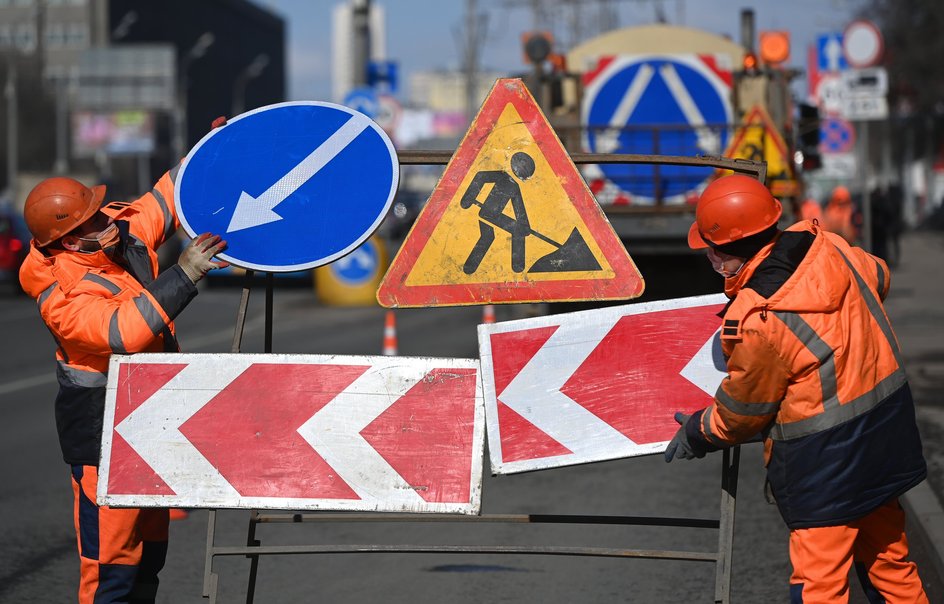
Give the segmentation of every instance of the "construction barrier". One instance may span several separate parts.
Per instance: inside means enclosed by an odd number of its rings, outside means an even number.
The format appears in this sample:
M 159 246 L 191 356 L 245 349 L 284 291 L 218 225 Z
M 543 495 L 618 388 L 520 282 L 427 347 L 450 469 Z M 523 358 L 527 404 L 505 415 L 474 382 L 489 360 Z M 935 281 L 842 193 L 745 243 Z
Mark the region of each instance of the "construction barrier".
M 449 493 L 436 492 L 442 500 L 430 502 L 431 493 L 420 494 L 413 489 L 390 485 L 400 497 L 407 497 L 412 504 L 404 505 L 394 498 L 382 499 L 380 507 L 371 502 L 341 506 L 336 503 L 319 503 L 307 510 L 338 510 L 346 513 L 281 513 L 259 512 L 260 507 L 271 510 L 287 508 L 286 503 L 299 500 L 275 488 L 268 497 L 242 498 L 221 504 L 219 496 L 200 502 L 201 491 L 195 489 L 190 507 L 209 509 L 203 595 L 216 603 L 219 591 L 219 577 L 212 567 L 217 556 L 246 556 L 251 560 L 247 596 L 248 603 L 253 600 L 260 556 L 285 554 L 390 553 L 524 554 L 656 559 L 710 562 L 715 565 L 714 602 L 720 603 L 730 602 L 733 536 L 740 448 L 734 447 L 723 452 L 719 513 L 717 518 L 685 518 L 548 514 L 480 514 L 482 462 L 478 443 L 473 445 L 461 460 L 471 459 L 471 485 L 454 484 L 463 499 L 461 509 L 441 512 L 426 505 L 458 505 L 458 496 L 449 501 Z M 450 544 L 394 545 L 366 544 L 262 545 L 256 534 L 259 523 L 293 522 L 418 522 L 507 523 L 586 525 L 629 525 L 710 529 L 718 530 L 717 550 L 711 551 L 693 551 L 538 545 L 458 545 Z M 361 383 L 357 371 L 368 371 L 370 365 L 385 366 L 379 359 L 326 357 L 317 361 L 322 364 L 347 365 L 349 381 L 335 393 L 324 391 L 326 378 L 330 378 L 337 369 L 332 366 L 315 374 L 308 370 L 298 370 L 308 385 L 304 393 L 316 392 L 332 405 L 339 400 L 358 418 L 355 423 L 333 409 L 328 420 L 322 417 L 318 421 L 332 421 L 353 431 L 360 422 L 369 425 L 372 419 L 368 414 L 382 413 L 373 400 L 382 391 L 362 389 L 384 387 L 389 382 L 379 378 Z M 199 381 L 208 379 L 219 392 L 231 389 L 230 395 L 214 399 L 216 405 L 237 405 L 256 402 L 239 390 L 248 386 L 241 382 L 239 367 L 229 367 L 228 361 L 219 363 L 219 371 L 198 370 L 189 375 L 185 367 L 174 381 L 173 388 L 179 388 L 192 378 L 191 388 L 207 390 L 208 386 Z M 478 369 L 456 363 L 456 359 L 439 359 L 454 362 L 446 366 L 428 365 L 417 370 L 407 380 L 400 376 L 394 381 L 402 388 L 441 388 L 460 383 L 455 377 Z M 216 507 L 250 509 L 248 533 L 245 546 L 222 546 L 216 543 Z M 634 163 L 661 163 L 689 165 L 712 162 L 727 165 L 723 159 L 700 159 L 647 156 L 612 155 L 601 157 L 615 162 Z M 239 353 L 248 305 L 252 271 L 247 271 L 247 280 L 239 306 L 231 351 Z M 188 421 L 189 432 L 207 434 L 220 425 L 218 415 L 228 409 L 216 408 Z M 106 409 L 106 420 L 114 422 L 117 388 L 116 380 L 140 379 L 149 375 L 147 371 L 124 371 L 110 371 L 111 410 Z M 272 353 L 272 273 L 266 273 L 265 353 Z M 383 352 L 385 356 L 397 355 L 395 315 L 391 309 L 385 317 Z M 173 498 L 182 496 L 183 489 L 175 489 L 173 495 L 157 494 L 153 504 L 143 500 L 132 502 L 138 506 L 155 505 L 189 507 Z M 151 369 L 152 392 L 158 391 L 175 376 L 166 374 L 166 366 Z M 444 163 L 450 154 L 429 154 L 422 152 L 402 163 Z M 454 393 L 442 396 L 429 392 L 429 398 L 435 397 L 438 405 L 420 404 L 415 409 L 430 409 L 457 399 Z M 750 162 L 731 165 L 729 169 L 755 170 L 759 179 L 763 180 L 763 166 Z M 266 375 L 266 364 L 279 363 L 279 359 L 247 359 L 245 363 L 262 365 L 255 373 Z M 237 480 L 258 478 L 237 463 L 232 470 Z M 120 416 L 145 430 L 153 429 L 153 422 L 135 420 L 126 410 Z M 279 397 L 280 393 L 257 388 L 258 380 L 247 385 L 254 388 L 257 396 Z M 183 410 L 163 419 L 168 422 L 181 422 L 192 416 Z M 217 447 L 216 452 L 225 463 L 235 463 L 226 447 Z M 309 426 L 310 438 L 334 434 L 332 429 L 317 430 L 315 426 Z M 221 492 L 230 497 L 236 487 L 227 481 L 219 480 Z M 494 322 L 494 307 L 483 307 L 483 323 Z M 470 445 L 480 442 L 481 433 L 475 427 L 471 431 L 475 436 L 461 442 Z M 452 426 L 454 422 L 437 421 L 433 418 L 424 425 L 431 427 Z M 400 371 L 410 371 L 409 363 L 385 365 Z M 154 407 L 145 403 L 138 406 L 135 413 L 147 420 L 141 409 Z M 138 441 L 145 450 L 154 440 L 144 438 Z M 365 511 L 371 509 L 390 511 L 402 510 L 392 514 Z M 350 454 L 350 441 L 338 448 Z M 110 485 L 107 479 L 99 482 L 100 490 Z M 414 359 L 413 363 L 432 362 L 436 359 Z M 169 479 L 182 477 L 171 468 Z M 122 480 L 134 480 L 132 473 L 126 473 Z M 600 156 L 587 156 L 586 161 L 600 160 Z M 357 262 L 357 268 L 364 269 L 368 264 Z M 106 430 L 116 430 L 117 425 L 107 425 Z M 336 502 L 342 500 L 335 496 L 325 498 Z M 319 446 L 330 447 L 331 443 L 320 442 Z M 344 376 L 334 376 L 335 381 L 341 382 Z M 406 390 L 398 395 L 401 399 L 407 396 Z M 389 398 L 390 392 L 383 389 L 383 394 Z M 456 472 L 448 471 L 445 476 L 453 476 Z M 417 510 L 427 512 L 423 514 L 411 513 Z M 106 449 L 107 438 L 103 443 L 103 453 Z M 166 459 L 161 455 L 155 455 L 155 459 Z M 164 395 L 165 401 L 175 397 Z M 203 471 L 204 480 L 210 475 Z M 356 434 L 363 437 L 358 427 Z M 229 434 L 230 439 L 239 435 Z M 113 363 L 121 361 L 113 357 Z

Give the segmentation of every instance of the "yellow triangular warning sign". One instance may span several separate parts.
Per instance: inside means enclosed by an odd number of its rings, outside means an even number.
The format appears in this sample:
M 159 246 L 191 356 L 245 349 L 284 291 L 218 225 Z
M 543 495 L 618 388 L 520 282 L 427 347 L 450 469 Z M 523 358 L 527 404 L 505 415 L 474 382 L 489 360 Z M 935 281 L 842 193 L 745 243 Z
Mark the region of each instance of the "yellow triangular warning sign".
M 551 127 L 520 79 L 501 79 L 496 82 L 394 260 L 376 295 L 381 305 L 388 307 L 415 307 L 515 302 L 630 299 L 643 292 L 643 279 Z
M 757 161 L 766 161 L 768 166 L 767 182 L 773 194 L 777 196 L 793 196 L 797 187 L 792 160 L 784 139 L 763 107 L 756 104 L 745 116 L 744 120 L 724 155 L 729 158 L 739 158 Z

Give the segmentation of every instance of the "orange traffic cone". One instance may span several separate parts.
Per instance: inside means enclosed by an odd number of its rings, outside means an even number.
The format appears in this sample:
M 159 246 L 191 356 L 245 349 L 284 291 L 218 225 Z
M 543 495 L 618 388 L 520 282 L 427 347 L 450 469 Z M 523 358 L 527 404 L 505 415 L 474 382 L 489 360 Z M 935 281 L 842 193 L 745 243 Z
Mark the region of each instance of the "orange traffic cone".
M 398 348 L 395 317 L 394 311 L 388 310 L 386 314 L 385 321 L 383 343 L 383 349 L 382 354 L 386 356 L 396 356 L 398 353 Z
M 169 516 L 171 521 L 174 521 L 186 519 L 189 515 L 189 514 L 186 510 L 178 508 L 171 508 L 169 511 Z
M 495 323 L 495 312 L 494 305 L 491 304 L 483 306 L 483 316 L 482 321 L 484 324 L 488 324 Z

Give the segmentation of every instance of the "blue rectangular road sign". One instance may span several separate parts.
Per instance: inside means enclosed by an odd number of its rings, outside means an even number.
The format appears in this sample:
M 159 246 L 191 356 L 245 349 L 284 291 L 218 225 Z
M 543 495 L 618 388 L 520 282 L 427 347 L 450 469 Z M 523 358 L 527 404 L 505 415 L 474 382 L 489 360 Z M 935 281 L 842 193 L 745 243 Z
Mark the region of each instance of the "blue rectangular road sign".
M 822 71 L 835 72 L 845 70 L 849 67 L 844 55 L 842 42 L 843 38 L 842 33 L 836 32 L 825 34 L 817 36 L 817 59 L 818 69 Z

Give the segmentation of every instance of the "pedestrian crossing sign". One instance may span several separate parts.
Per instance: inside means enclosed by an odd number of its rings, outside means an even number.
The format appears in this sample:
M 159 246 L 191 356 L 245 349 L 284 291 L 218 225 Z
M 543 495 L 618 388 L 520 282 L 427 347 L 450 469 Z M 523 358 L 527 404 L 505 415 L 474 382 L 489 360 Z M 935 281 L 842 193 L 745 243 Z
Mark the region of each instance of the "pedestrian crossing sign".
M 400 249 L 377 292 L 378 301 L 384 307 L 419 307 L 550 301 L 615 300 L 636 298 L 643 293 L 644 280 L 529 91 L 519 79 L 498 79 L 494 85 Z

